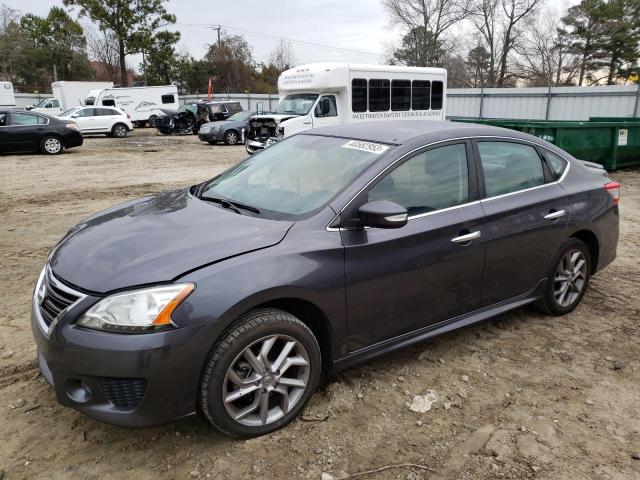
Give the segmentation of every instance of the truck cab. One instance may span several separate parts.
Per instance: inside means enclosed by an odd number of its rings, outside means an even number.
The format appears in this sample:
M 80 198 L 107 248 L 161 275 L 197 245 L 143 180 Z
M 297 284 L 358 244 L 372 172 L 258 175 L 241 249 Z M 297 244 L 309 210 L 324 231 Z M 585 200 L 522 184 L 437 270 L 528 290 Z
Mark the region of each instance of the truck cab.
M 446 82 L 446 69 L 432 68 L 335 63 L 316 63 L 293 68 L 282 73 L 278 81 L 280 100 L 274 112 L 253 116 L 249 122 L 249 130 L 245 146 L 248 153 L 252 154 L 288 136 L 313 128 L 357 121 L 371 121 L 395 119 L 413 119 L 442 121 L 445 117 L 444 110 Z
M 48 98 L 40 101 L 39 103 L 32 107 L 27 107 L 27 110 L 38 113 L 42 113 L 54 116 L 61 114 L 63 110 L 59 100 L 55 98 Z

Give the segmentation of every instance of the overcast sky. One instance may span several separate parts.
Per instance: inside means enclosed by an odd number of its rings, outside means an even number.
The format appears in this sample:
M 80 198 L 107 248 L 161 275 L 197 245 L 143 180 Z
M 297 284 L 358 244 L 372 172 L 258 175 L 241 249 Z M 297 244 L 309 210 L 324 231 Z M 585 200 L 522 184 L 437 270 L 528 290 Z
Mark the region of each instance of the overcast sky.
M 390 26 L 387 15 L 379 0 L 270 0 L 229 1 L 211 0 L 168 0 L 167 9 L 177 16 L 177 23 L 173 28 L 181 31 L 181 39 L 178 50 L 199 58 L 205 53 L 206 45 L 216 41 L 216 33 L 210 26 L 220 24 L 229 34 L 243 34 L 253 49 L 254 58 L 258 62 L 267 61 L 270 52 L 279 41 L 277 37 L 291 38 L 297 64 L 324 61 L 346 61 L 368 63 L 383 63 L 390 45 L 398 44 L 400 35 L 398 30 Z M 44 17 L 52 5 L 62 5 L 62 0 L 0 0 L 3 3 L 24 13 L 33 13 Z M 550 10 L 555 14 L 580 0 L 549 0 Z M 134 56 L 129 62 L 134 68 L 138 68 L 139 61 Z

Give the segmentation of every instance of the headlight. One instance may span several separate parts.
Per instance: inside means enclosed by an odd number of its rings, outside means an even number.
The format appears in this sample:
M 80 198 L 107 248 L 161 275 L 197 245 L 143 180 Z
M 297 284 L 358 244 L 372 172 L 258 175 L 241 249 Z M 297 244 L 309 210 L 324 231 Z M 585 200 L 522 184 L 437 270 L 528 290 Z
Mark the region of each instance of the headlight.
M 210 129 L 215 132 L 219 132 L 221 130 L 221 126 L 214 126 Z
M 194 284 L 186 283 L 142 289 L 113 295 L 105 298 L 89 309 L 76 323 L 83 327 L 114 332 L 131 333 L 139 333 L 156 331 L 171 326 L 171 314 L 180 304 L 195 288 Z
M 47 268 L 47 264 L 46 263 L 41 272 L 37 281 L 35 289 L 34 294 L 35 299 L 38 304 L 41 304 L 43 300 L 45 295 L 45 291 L 44 278 Z
M 210 126 L 206 125 L 204 125 L 200 127 L 200 132 L 202 133 L 206 133 L 210 131 Z

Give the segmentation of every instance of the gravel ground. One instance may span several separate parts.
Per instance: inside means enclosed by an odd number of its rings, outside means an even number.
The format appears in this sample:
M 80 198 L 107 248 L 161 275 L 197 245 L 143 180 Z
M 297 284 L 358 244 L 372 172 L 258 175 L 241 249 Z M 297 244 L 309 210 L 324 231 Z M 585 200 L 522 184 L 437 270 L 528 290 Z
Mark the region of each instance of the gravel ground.
M 338 478 L 378 469 L 357 478 L 446 479 L 640 479 L 640 431 L 640 358 L 637 351 L 640 334 L 640 169 L 615 172 L 612 176 L 622 182 L 621 235 L 617 261 L 596 276 L 579 308 L 563 318 L 545 317 L 527 307 L 343 372 L 314 395 L 303 416 L 281 431 L 250 441 L 234 441 L 217 434 L 198 416 L 156 428 L 130 429 L 101 424 L 57 404 L 53 392 L 38 373 L 29 323 L 31 290 L 50 248 L 70 227 L 92 213 L 119 202 L 158 191 L 189 185 L 210 177 L 244 157 L 243 147 L 210 146 L 191 136 L 157 137 L 149 130 L 137 130 L 128 139 L 86 138 L 84 146 L 53 158 L 35 154 L 0 156 L 0 303 L 5 307 L 0 317 L 0 479 L 83 479 L 314 478 Z M 408 408 L 416 395 L 423 395 L 432 389 L 435 402 L 427 413 L 417 413 Z

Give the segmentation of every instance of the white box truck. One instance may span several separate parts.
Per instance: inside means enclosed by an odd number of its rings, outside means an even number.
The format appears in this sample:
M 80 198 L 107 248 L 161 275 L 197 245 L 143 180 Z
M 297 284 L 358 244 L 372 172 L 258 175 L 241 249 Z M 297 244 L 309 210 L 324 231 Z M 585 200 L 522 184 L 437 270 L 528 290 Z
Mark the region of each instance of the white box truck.
M 58 115 L 72 108 L 84 105 L 85 98 L 88 92 L 95 89 L 113 88 L 113 82 L 75 81 L 58 81 L 51 84 L 53 98 L 42 99 L 36 106 L 26 108 L 32 111 L 53 115 Z
M 106 106 L 117 107 L 127 113 L 134 126 L 142 127 L 152 118 L 156 118 L 165 114 L 161 109 L 178 110 L 179 104 L 177 86 L 173 85 L 166 86 L 124 87 L 117 87 L 90 91 L 85 98 L 85 105 Z
M 443 121 L 445 117 L 447 70 L 438 68 L 336 63 L 312 63 L 293 68 L 282 73 L 278 80 L 279 102 L 274 112 L 252 117 L 249 122 L 249 131 L 245 145 L 248 153 L 253 153 L 285 137 L 316 127 L 354 122 L 364 122 L 394 119 L 412 119 L 430 121 Z
M 5 107 L 12 107 L 16 106 L 15 95 L 13 86 L 11 82 L 4 81 L 0 81 L 0 106 Z

